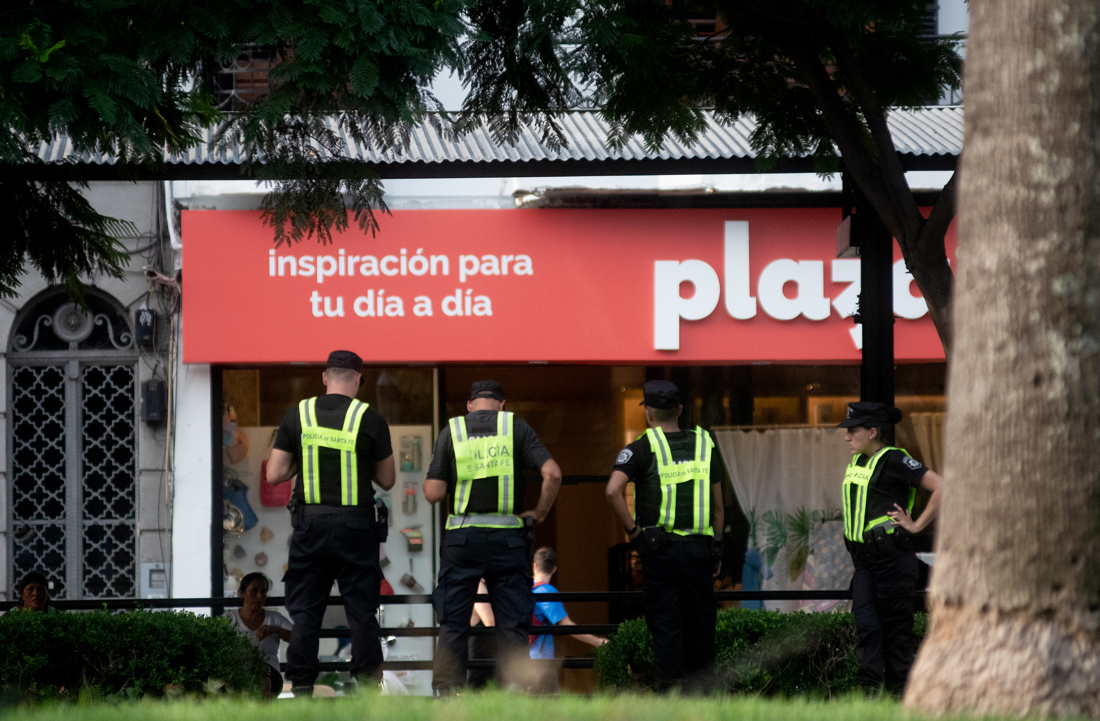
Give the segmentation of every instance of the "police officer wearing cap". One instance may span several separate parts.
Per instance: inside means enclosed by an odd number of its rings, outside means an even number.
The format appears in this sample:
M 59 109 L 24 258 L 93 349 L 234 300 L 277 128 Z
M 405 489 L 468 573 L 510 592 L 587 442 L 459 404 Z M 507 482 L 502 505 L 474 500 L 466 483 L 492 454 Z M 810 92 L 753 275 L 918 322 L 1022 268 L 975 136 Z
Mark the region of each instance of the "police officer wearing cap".
M 659 380 L 645 383 L 643 402 L 648 431 L 620 452 L 606 488 L 608 502 L 638 549 L 643 568 L 643 603 L 647 625 L 653 637 L 654 660 L 659 686 L 665 691 L 676 685 L 689 690 L 705 690 L 711 681 L 715 658 L 715 632 L 717 608 L 712 584 L 720 569 L 721 532 L 725 518 L 721 486 L 723 471 L 710 436 L 704 429 L 679 430 L 678 419 L 682 412 L 679 389 L 671 382 Z M 623 494 L 627 482 L 635 482 L 636 519 L 631 515 Z
M 352 636 L 352 678 L 381 680 L 382 657 L 377 616 L 382 575 L 379 565 L 380 528 L 376 518 L 373 482 L 386 491 L 394 486 L 395 470 L 388 424 L 376 410 L 355 398 L 361 383 L 362 359 L 350 351 L 331 352 L 322 376 L 327 395 L 306 399 L 287 411 L 280 424 L 267 465 L 267 479 L 276 485 L 298 475 L 290 505 L 293 531 L 289 551 L 288 567 L 284 576 L 286 607 L 294 623 L 287 656 L 286 675 L 296 695 L 309 696 L 319 672 L 318 637 L 334 580 L 338 582 Z
M 495 620 L 498 657 L 497 675 L 503 686 L 511 685 L 508 666 L 528 658 L 528 633 L 535 608 L 524 536 L 525 523 L 536 525 L 546 519 L 561 485 L 561 470 L 528 424 L 506 411 L 504 389 L 494 380 L 473 383 L 466 415 L 452 418 L 437 439 L 424 485 L 424 497 L 433 504 L 448 499 L 448 516 L 440 553 L 441 563 L 433 599 L 439 630 L 432 685 L 440 695 L 452 694 L 466 684 L 470 620 L 479 579 L 485 579 Z M 538 469 L 542 478 L 540 497 L 535 511 L 523 511 L 525 492 L 524 469 Z
M 894 425 L 902 419 L 901 410 L 874 402 L 856 402 L 849 404 L 846 419 L 838 425 L 847 429 L 845 439 L 853 456 L 843 479 L 842 498 L 845 540 L 856 570 L 851 583 L 854 617 L 861 660 L 858 678 L 865 692 L 876 693 L 883 688 L 891 694 L 902 693 L 914 656 L 913 616 L 918 573 L 918 563 L 910 536 L 924 530 L 935 518 L 939 509 L 941 477 L 914 459 L 904 450 L 894 447 Z M 932 493 L 927 505 L 917 520 L 911 517 L 917 487 Z

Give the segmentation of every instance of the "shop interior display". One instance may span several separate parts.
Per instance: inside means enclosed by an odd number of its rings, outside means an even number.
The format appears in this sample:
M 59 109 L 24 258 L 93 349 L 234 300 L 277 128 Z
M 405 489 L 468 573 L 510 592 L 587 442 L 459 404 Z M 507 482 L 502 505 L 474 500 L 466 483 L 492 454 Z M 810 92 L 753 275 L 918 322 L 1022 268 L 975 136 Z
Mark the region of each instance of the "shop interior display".
M 247 497 L 247 488 L 241 481 L 233 467 L 224 468 L 225 487 L 223 493 L 224 501 L 230 504 L 242 514 L 241 522 L 243 531 L 251 530 L 259 521 Z
M 282 576 L 286 569 L 289 542 L 292 531 L 286 504 L 290 496 L 291 482 L 273 486 L 266 482 L 264 463 L 277 428 L 268 426 L 232 428 L 234 446 L 227 446 L 224 469 L 226 478 L 224 535 L 225 596 L 235 596 L 239 580 L 247 573 L 262 571 L 272 580 L 270 596 L 284 596 Z M 383 596 L 396 594 L 429 594 L 434 586 L 438 550 L 434 507 L 423 500 L 422 487 L 429 459 L 425 457 L 424 447 L 432 447 L 432 428 L 428 425 L 390 427 L 397 471 L 395 486 L 389 491 L 374 490 L 391 511 L 388 539 L 380 548 Z M 383 604 L 379 613 L 380 625 L 387 627 L 426 627 L 434 624 L 431 604 Z M 388 660 L 431 660 L 434 638 L 390 638 L 387 649 Z M 412 694 L 430 694 L 431 671 L 402 671 L 394 673 Z M 350 655 L 350 645 L 335 639 L 320 639 L 321 660 L 336 660 Z M 346 615 L 339 605 L 326 610 L 324 628 L 347 627 Z M 246 454 L 233 464 L 228 448 L 247 448 Z M 285 660 L 286 644 L 281 645 L 280 657 Z
M 435 507 L 424 501 L 422 487 L 426 475 L 433 438 L 431 425 L 390 425 L 396 468 L 396 482 L 391 490 L 380 494 L 390 509 L 390 526 L 388 538 L 382 549 L 387 560 L 382 570 L 385 581 L 396 594 L 428 594 L 434 589 L 437 564 L 438 539 L 436 534 Z M 435 624 L 431 604 L 397 605 L 382 605 L 383 627 L 428 627 Z M 433 657 L 434 637 L 400 637 L 388 646 L 387 658 L 391 661 L 429 659 Z M 431 671 L 426 671 L 394 672 L 411 694 L 431 694 Z
M 802 589 L 807 590 L 832 590 L 848 588 L 855 568 L 845 545 L 843 519 L 816 523 L 810 533 L 809 551 L 803 576 Z M 831 611 L 840 605 L 846 608 L 851 604 L 836 600 L 804 600 L 799 603 L 799 610 L 821 612 Z

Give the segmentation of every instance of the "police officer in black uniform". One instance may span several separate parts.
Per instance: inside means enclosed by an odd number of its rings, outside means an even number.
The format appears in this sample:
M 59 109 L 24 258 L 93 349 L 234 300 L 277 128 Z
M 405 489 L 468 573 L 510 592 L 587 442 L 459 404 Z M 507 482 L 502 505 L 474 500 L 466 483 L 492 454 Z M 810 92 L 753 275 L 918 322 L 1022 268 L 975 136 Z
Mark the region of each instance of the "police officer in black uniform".
M 493 380 L 473 383 L 465 416 L 453 417 L 437 438 L 423 493 L 431 504 L 448 499 L 448 516 L 440 554 L 441 564 L 433 600 L 440 630 L 434 662 L 433 686 L 440 695 L 452 694 L 466 684 L 470 619 L 479 579 L 485 579 L 495 620 L 498 660 L 497 675 L 503 686 L 513 685 L 507 667 L 528 658 L 528 633 L 533 617 L 534 605 L 524 534 L 525 524 L 540 524 L 550 511 L 561 484 L 561 471 L 530 426 L 506 410 L 503 386 Z M 535 511 L 523 511 L 525 492 L 524 469 L 537 469 L 542 476 L 541 494 Z
M 382 575 L 379 565 L 379 545 L 383 529 L 377 522 L 372 481 L 386 491 L 394 486 L 395 470 L 388 424 L 376 410 L 355 398 L 361 383 L 362 359 L 351 351 L 334 351 L 329 357 L 322 377 L 327 395 L 307 399 L 287 411 L 279 427 L 267 466 L 268 481 L 281 483 L 298 474 L 290 505 L 293 529 L 287 570 L 284 576 L 286 607 L 295 623 L 288 649 L 286 674 L 296 695 L 309 696 L 319 672 L 318 635 L 334 580 L 338 582 L 352 636 L 351 676 L 380 681 L 382 657 L 377 616 Z
M 715 656 L 716 603 L 712 584 L 720 569 L 721 532 L 725 518 L 721 486 L 723 470 L 710 435 L 700 427 L 687 431 L 679 430 L 678 419 L 682 412 L 679 389 L 671 382 L 658 380 L 645 383 L 643 401 L 648 431 L 620 452 L 606 488 L 607 500 L 639 551 L 643 568 L 643 602 L 647 624 L 653 637 L 655 666 L 660 687 L 665 690 L 677 685 L 688 690 L 706 690 L 712 679 Z M 627 482 L 635 482 L 636 519 L 632 517 L 623 494 Z
M 908 455 L 905 450 L 893 447 L 894 425 L 903 417 L 899 409 L 874 402 L 856 402 L 848 405 L 847 418 L 838 426 L 849 430 L 845 437 L 853 456 L 843 480 L 842 497 L 846 544 L 856 569 L 851 583 L 854 617 L 861 660 L 858 678 L 865 692 L 876 693 L 884 687 L 891 694 L 901 695 L 914 657 L 913 615 L 919 567 L 910 535 L 923 531 L 938 514 L 941 477 Z M 916 521 L 911 516 L 917 487 L 932 492 L 926 508 Z

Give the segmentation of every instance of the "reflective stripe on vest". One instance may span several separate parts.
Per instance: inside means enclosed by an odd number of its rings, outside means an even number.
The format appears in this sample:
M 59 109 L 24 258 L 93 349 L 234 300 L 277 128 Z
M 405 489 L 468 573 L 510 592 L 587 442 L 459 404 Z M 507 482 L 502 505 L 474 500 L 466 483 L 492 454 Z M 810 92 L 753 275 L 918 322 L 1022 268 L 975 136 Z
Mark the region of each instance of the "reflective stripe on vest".
M 523 526 L 520 518 L 514 515 L 474 514 L 467 515 L 452 515 L 448 517 L 446 524 L 447 531 L 467 527 L 510 528 L 519 528 Z
M 316 397 L 300 401 L 299 410 L 302 433 L 301 437 L 303 462 L 302 475 L 303 500 L 308 504 L 322 504 L 320 485 L 320 447 L 328 448 L 340 451 L 341 494 L 341 506 L 358 506 L 358 472 L 356 444 L 362 418 L 369 405 L 353 398 L 345 413 L 342 430 L 318 425 L 316 413 Z
M 691 461 L 675 462 L 662 428 L 650 428 L 646 432 L 650 447 L 656 457 L 661 491 L 661 507 L 658 524 L 667 531 L 682 535 L 713 535 L 713 529 L 710 524 L 710 476 L 713 441 L 701 427 L 696 427 L 694 432 L 696 436 L 695 451 Z M 676 524 L 676 498 L 678 485 L 685 482 L 693 482 L 692 495 L 693 517 L 691 527 Z
M 842 486 L 842 497 L 845 537 L 850 541 L 862 543 L 864 533 L 876 526 L 890 520 L 890 516 L 886 515 L 867 521 L 866 516 L 869 484 L 879 461 L 888 451 L 898 450 L 909 456 L 908 452 L 903 449 L 894 447 L 884 447 L 868 460 L 865 466 L 856 465 L 859 455 L 854 456 L 847 468 Z M 914 505 L 916 489 L 910 487 L 907 512 L 911 513 Z M 891 524 L 887 529 L 887 533 L 894 533 L 894 528 Z
M 455 455 L 457 484 L 452 515 L 458 527 L 478 527 L 509 528 L 522 526 L 522 522 L 511 513 L 513 505 L 513 481 L 515 473 L 513 427 L 513 413 L 501 411 L 497 413 L 497 433 L 493 435 L 469 438 L 464 416 L 451 418 L 449 422 Z M 498 479 L 496 515 L 474 514 L 463 519 L 470 499 L 474 480 L 494 477 Z M 452 522 L 448 518 L 448 529 Z

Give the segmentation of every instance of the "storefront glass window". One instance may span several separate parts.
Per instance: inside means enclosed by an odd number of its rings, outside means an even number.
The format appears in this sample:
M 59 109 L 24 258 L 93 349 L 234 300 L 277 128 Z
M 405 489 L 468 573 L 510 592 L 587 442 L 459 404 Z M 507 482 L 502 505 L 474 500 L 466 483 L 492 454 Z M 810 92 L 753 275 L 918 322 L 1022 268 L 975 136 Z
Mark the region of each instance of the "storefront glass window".
M 325 394 L 322 378 L 323 368 L 318 366 L 282 366 L 256 369 L 224 369 L 223 374 L 223 395 L 236 413 L 238 426 L 277 426 L 285 413 L 303 399 Z M 433 369 L 424 367 L 386 368 L 368 366 L 363 369 L 363 382 L 357 397 L 379 411 L 391 425 L 404 424 L 431 424 L 433 417 Z

